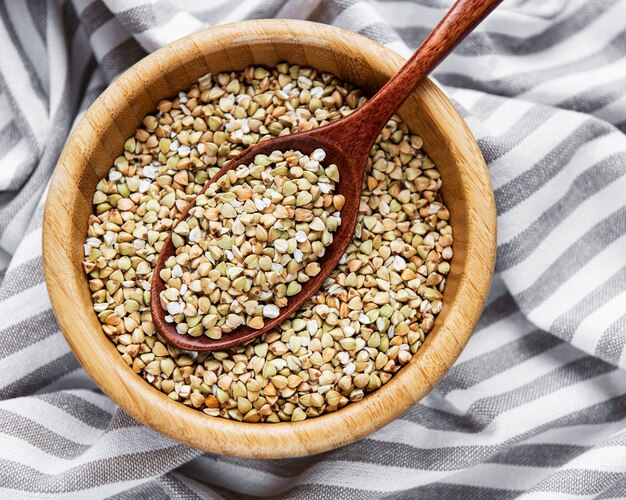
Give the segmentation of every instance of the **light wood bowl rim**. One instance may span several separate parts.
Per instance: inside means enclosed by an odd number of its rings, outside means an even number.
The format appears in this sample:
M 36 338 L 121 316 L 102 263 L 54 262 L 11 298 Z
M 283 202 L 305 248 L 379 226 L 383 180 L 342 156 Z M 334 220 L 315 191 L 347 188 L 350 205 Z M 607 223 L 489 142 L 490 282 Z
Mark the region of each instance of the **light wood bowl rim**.
M 95 313 L 70 306 L 81 284 L 65 282 L 67 268 L 72 265 L 66 252 L 62 251 L 63 239 L 57 227 L 72 223 L 67 204 L 67 194 L 79 194 L 75 176 L 84 166 L 74 160 L 72 149 L 86 146 L 79 144 L 76 130 L 70 135 L 53 176 L 45 210 L 43 229 L 43 259 L 47 285 L 54 312 L 62 332 L 81 364 L 106 394 L 135 418 L 169 437 L 202 450 L 225 455 L 258 458 L 283 458 L 317 453 L 351 443 L 375 431 L 401 415 L 431 390 L 454 362 L 467 342 L 478 320 L 489 289 L 495 260 L 496 225 L 493 193 L 484 161 L 473 136 L 450 102 L 431 80 L 422 83 L 421 89 L 430 105 L 441 107 L 455 133 L 455 142 L 451 146 L 462 162 L 472 165 L 476 188 L 465 193 L 471 216 L 468 232 L 468 245 L 454 303 L 447 303 L 447 319 L 443 324 L 439 321 L 414 359 L 379 390 L 337 412 L 296 423 L 264 424 L 242 423 L 209 416 L 172 400 L 133 373 L 104 334 L 92 328 Z M 86 113 L 91 118 L 106 115 L 112 104 L 129 83 L 142 84 L 148 67 L 164 62 L 174 63 L 176 50 L 188 50 L 189 46 L 220 42 L 227 48 L 230 40 L 254 37 L 293 39 L 295 31 L 301 35 L 291 43 L 306 44 L 310 37 L 349 42 L 355 52 L 364 57 L 370 52 L 384 53 L 387 72 L 398 69 L 404 61 L 401 56 L 362 36 L 333 27 L 304 21 L 260 20 L 218 26 L 190 35 L 144 58 L 110 85 Z M 79 129 L 85 125 L 85 116 L 75 128 Z

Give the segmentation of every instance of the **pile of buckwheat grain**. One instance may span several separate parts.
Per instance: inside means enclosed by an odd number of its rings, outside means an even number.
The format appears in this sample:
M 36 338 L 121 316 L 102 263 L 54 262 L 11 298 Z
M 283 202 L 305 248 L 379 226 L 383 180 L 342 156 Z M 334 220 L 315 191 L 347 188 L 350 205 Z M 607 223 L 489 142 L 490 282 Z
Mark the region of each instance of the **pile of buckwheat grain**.
M 159 103 L 157 113 L 147 116 L 133 137 L 129 138 L 106 179 L 99 181 L 93 198 L 94 214 L 90 217 L 83 264 L 103 331 L 115 344 L 123 359 L 140 377 L 175 400 L 211 415 L 247 422 L 299 421 L 336 410 L 385 385 L 419 348 L 442 307 L 442 296 L 452 256 L 452 229 L 448 223 L 449 213 L 440 196 L 441 176 L 433 163 L 421 150 L 422 142 L 396 115 L 389 121 L 370 152 L 354 238 L 337 268 L 324 285 L 299 311 L 277 328 L 246 344 L 215 353 L 186 352 L 167 344 L 155 329 L 149 310 L 151 270 L 176 218 L 223 163 L 258 141 L 316 127 L 345 116 L 365 101 L 360 91 L 326 73 L 295 65 L 281 64 L 273 69 L 250 67 L 240 72 L 204 76 L 187 92 Z
M 263 328 L 265 318 L 277 318 L 290 297 L 300 293 L 303 283 L 320 273 L 320 266 L 316 261 L 324 255 L 325 247 L 333 242 L 332 234 L 341 223 L 339 210 L 345 201 L 342 195 L 334 195 L 335 182 L 340 181 L 337 165 L 330 165 L 325 169 L 320 163 L 327 154 L 318 148 L 309 156 L 296 151 L 275 151 L 268 155 L 256 155 L 251 165 L 241 165 L 223 175 L 208 187 L 207 191 L 197 197 L 188 217 L 178 223 L 173 230 L 172 241 L 177 253 L 168 258 L 159 275 L 166 287 L 160 294 L 161 306 L 169 313 L 164 320 L 176 324 L 177 333 L 198 337 L 204 335 L 216 339 L 244 324 L 254 329 Z

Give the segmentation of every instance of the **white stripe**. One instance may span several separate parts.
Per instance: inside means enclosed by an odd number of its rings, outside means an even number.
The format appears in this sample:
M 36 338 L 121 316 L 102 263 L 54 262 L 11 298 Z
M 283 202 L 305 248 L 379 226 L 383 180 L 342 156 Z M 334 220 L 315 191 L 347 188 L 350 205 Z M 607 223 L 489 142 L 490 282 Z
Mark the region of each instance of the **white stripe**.
M 36 391 L 36 394 L 42 394 L 60 391 L 81 390 L 86 390 L 86 392 L 94 391 L 98 389 L 97 385 L 93 381 L 82 368 L 77 368 L 63 375 L 49 384 L 42 387 Z
M 0 329 L 5 329 L 26 320 L 51 308 L 45 283 L 41 283 L 15 294 L 8 298 L 0 302 L 0 316 L 3 320 L 0 324 Z M 0 378 L 0 385 L 2 380 Z
M 203 28 L 204 24 L 194 17 L 185 12 L 179 12 L 165 23 L 142 32 L 135 34 L 135 37 L 147 51 L 153 51 L 168 43 L 172 42 L 182 37 L 190 34 Z
M 563 445 L 586 446 L 588 447 L 597 445 L 614 433 L 623 429 L 625 424 L 622 420 L 615 422 L 601 422 L 597 424 L 582 425 L 550 429 L 545 432 L 532 437 L 524 441 L 523 444 L 550 444 Z
M 522 94 L 517 98 L 540 103 L 556 106 L 575 95 L 580 94 L 593 88 L 600 85 L 604 85 L 622 79 L 626 76 L 626 57 L 618 60 L 612 63 L 588 70 L 580 72 L 568 74 L 545 82 Z
M 10 105 L 6 95 L 4 92 L 0 94 L 0 129 L 4 128 L 5 126 L 13 120 L 13 113 L 10 107 Z M 0 152 L 0 158 L 6 153 Z
M 576 179 L 593 165 L 599 163 L 614 154 L 626 151 L 626 141 L 624 135 L 618 131 L 607 135 L 598 137 L 589 142 L 583 143 L 562 169 L 540 188 L 531 194 L 512 209 L 499 216 L 498 221 L 499 226 L 498 241 L 500 245 L 509 242 L 523 232 L 545 212 L 553 207 L 564 196 L 571 187 Z M 550 235 L 546 240 L 554 241 Z
M 374 23 L 383 23 L 384 19 L 379 14 L 373 5 L 363 2 L 358 2 L 345 9 L 336 17 L 332 20 L 332 24 L 335 26 L 347 29 L 354 32 L 357 32 Z
M 148 11 L 148 8 L 153 9 L 158 0 L 106 0 L 106 7 L 114 14 L 122 13 L 122 12 L 139 7 L 145 7 Z
M 0 441 L 0 460 L 8 460 L 26 466 L 48 475 L 64 473 L 74 467 L 98 460 L 121 457 L 127 455 L 155 452 L 171 447 L 176 443 L 143 426 L 108 429 L 91 447 L 74 459 L 66 459 L 48 453 L 22 439 L 4 434 Z
M 14 269 L 19 266 L 33 259 L 41 258 L 42 252 L 42 228 L 39 227 L 25 236 L 20 243 L 14 257 L 11 262 L 10 269 Z
M 0 402 L 0 409 L 8 411 L 14 414 L 19 415 L 31 421 L 44 427 L 49 431 L 78 444 L 85 445 L 90 445 L 97 441 L 105 431 L 105 429 L 96 428 L 53 405 L 38 398 L 25 397 L 21 398 L 11 399 Z
M 483 124 L 491 133 L 495 137 L 501 137 L 511 128 L 515 125 L 530 111 L 538 107 L 533 103 L 516 99 L 507 99 L 497 108 L 493 112 L 489 117 L 484 120 Z
M 5 27 L 6 20 L 0 19 L 0 46 L 3 52 L 0 62 L 0 72 L 4 77 L 6 86 L 9 92 L 20 106 L 21 114 L 39 147 L 48 133 L 48 113 L 45 104 L 32 85 L 31 78 Z
M 558 345 L 558 346 L 524 361 L 520 361 L 507 370 L 480 382 L 466 389 L 458 389 L 446 394 L 445 399 L 447 403 L 452 405 L 459 413 L 466 413 L 472 405 L 476 404 L 482 399 L 494 397 L 513 391 L 533 382 L 543 376 L 547 375 L 565 365 L 586 356 L 586 354 L 566 343 Z
M 584 114 L 562 111 L 555 114 L 542 123 L 519 142 L 514 148 L 495 160 L 489 163 L 489 170 L 494 190 L 501 187 L 538 163 L 551 151 L 584 123 L 589 119 Z M 510 167 L 515 164 L 515 168 Z
M 58 358 L 70 352 L 69 348 L 63 337 L 59 332 L 48 337 L 17 352 L 0 359 L 0 371 L 3 375 L 0 379 L 0 389 L 5 388 L 36 370 L 54 361 Z
M 153 476 L 145 478 L 119 482 L 114 482 L 94 487 L 81 488 L 74 491 L 63 491 L 56 493 L 49 493 L 42 494 L 34 493 L 30 491 L 18 490 L 10 488 L 0 487 L 0 498 L 20 500 L 28 500 L 50 498 L 59 498 L 63 500 L 85 500 L 85 498 L 95 499 L 108 498 L 116 494 L 128 491 L 133 488 L 153 480 Z
M 562 470 L 571 470 L 580 469 L 610 473 L 618 473 L 623 474 L 626 469 L 626 446 L 605 446 L 593 448 L 582 454 L 573 458 L 572 460 L 562 466 Z
M 622 315 L 626 313 L 626 289 L 624 291 L 606 302 L 599 308 L 584 319 L 577 328 L 571 341 L 571 344 L 591 354 L 595 354 L 600 339 L 607 328 Z
M 617 124 L 626 121 L 626 94 L 592 113 L 597 117 L 613 124 Z
M 229 3 L 233 0 L 211 0 L 210 4 L 207 2 L 190 2 L 187 0 L 170 0 L 170 3 L 180 10 L 184 10 L 194 14 L 195 16 L 211 10 L 216 10 L 215 15 L 219 15 L 220 11 L 224 11 L 227 9 L 217 9 Z M 141 0 L 132 0 L 134 1 L 141 2 Z
M 567 1 L 557 16 L 545 20 L 535 16 L 529 16 L 515 11 L 505 2 L 477 27 L 476 31 L 513 36 L 521 38 L 526 38 L 540 34 L 549 29 L 560 20 L 564 19 L 581 6 L 581 2 Z M 442 7 L 431 7 L 413 2 L 400 1 L 388 2 L 380 2 L 374 1 L 373 5 L 386 22 L 395 28 L 411 27 L 418 26 L 431 29 L 441 20 L 446 10 Z
M 542 480 L 556 469 L 552 467 L 537 467 L 517 465 L 512 465 L 500 463 L 480 463 L 474 466 L 469 467 L 440 481 L 445 484 L 452 484 L 464 486 L 488 488 L 504 490 L 523 490 L 531 488 L 538 482 Z
M 502 273 L 503 278 L 514 295 L 518 294 L 532 286 L 540 276 L 558 261 L 566 251 L 589 231 L 612 214 L 624 206 L 623 196 L 626 191 L 626 177 L 622 177 L 609 185 L 582 203 L 557 225 L 548 238 L 544 238 L 527 258 Z M 624 262 L 624 257 L 617 259 L 614 263 Z M 589 287 L 589 281 L 581 291 Z M 577 271 L 572 269 L 573 274 Z
M 42 194 L 35 193 L 19 210 L 13 217 L 0 237 L 0 247 L 10 253 L 14 253 L 24 235 L 24 231 L 28 226 L 36 209 L 42 205 L 45 200 L 45 190 Z
M 462 352 L 456 364 L 460 364 L 489 353 L 521 338 L 538 329 L 537 327 L 526 319 L 519 311 L 495 322 L 487 327 L 480 330 L 473 334 L 465 349 Z
M 32 162 L 35 160 L 32 156 L 32 148 L 26 139 L 22 138 L 0 159 L 0 191 L 7 190 L 11 183 L 18 173 L 27 170 Z
M 36 72 L 38 77 L 41 81 L 44 91 L 46 91 L 49 83 L 48 64 L 48 52 L 40 33 L 35 25 L 28 8 L 26 1 L 15 1 L 4 4 L 12 24 L 15 28 L 14 31 L 25 53 L 29 59 L 32 69 Z M 46 30 L 51 30 L 48 25 Z M 57 32 L 54 36 L 58 36 Z
M 105 395 L 94 391 L 95 390 L 86 390 L 78 388 L 79 389 L 67 390 L 64 391 L 88 402 L 106 412 L 112 414 L 118 409 L 117 405 Z M 86 373 L 81 369 L 85 375 L 86 377 Z
M 517 497 L 517 500 L 563 500 L 592 500 L 598 498 L 598 494 L 589 494 L 585 495 L 581 494 L 566 494 L 560 491 L 557 496 L 554 491 L 550 491 L 542 492 L 533 491 L 531 492 L 523 493 Z
M 223 18 L 219 20 L 219 24 L 240 21 L 247 18 L 252 11 L 260 5 L 258 0 L 242 0 L 234 4 L 231 2 L 229 6 L 230 10 L 227 9 L 227 15 Z
M 594 378 L 576 383 L 547 394 L 499 414 L 481 432 L 469 432 L 431 429 L 406 420 L 399 419 L 380 430 L 369 438 L 385 442 L 400 443 L 410 445 L 417 445 L 421 448 L 435 449 L 447 446 L 484 446 L 497 445 L 503 442 L 539 428 L 546 423 L 626 393 L 626 381 L 620 369 Z
M 618 365 L 619 366 L 623 368 L 626 367 L 626 349 L 624 348 L 622 348 L 622 352 L 619 360 Z
M 560 284 L 557 290 L 547 299 L 528 314 L 529 319 L 545 329 L 549 329 L 555 320 L 575 306 L 577 302 L 593 291 L 595 287 L 600 286 L 614 275 L 616 269 L 623 267 L 626 254 L 626 234 L 616 240 L 596 255 L 585 265 Z
M 457 88 L 453 88 L 449 93 L 448 91 L 449 96 L 460 103 L 466 110 L 473 114 L 479 114 L 480 110 L 475 109 L 477 104 L 486 94 L 482 92 L 470 89 Z
M 396 40 L 385 44 L 385 48 L 386 47 L 402 56 L 406 60 L 411 56 L 413 52 L 404 42 L 400 40 Z M 441 89 L 441 85 L 437 85 L 437 81 L 433 77 L 433 75 L 430 75 L 432 81 Z
M 112 18 L 101 26 L 90 36 L 89 40 L 97 60 L 100 61 L 112 50 L 131 38 L 131 36 L 117 18 Z

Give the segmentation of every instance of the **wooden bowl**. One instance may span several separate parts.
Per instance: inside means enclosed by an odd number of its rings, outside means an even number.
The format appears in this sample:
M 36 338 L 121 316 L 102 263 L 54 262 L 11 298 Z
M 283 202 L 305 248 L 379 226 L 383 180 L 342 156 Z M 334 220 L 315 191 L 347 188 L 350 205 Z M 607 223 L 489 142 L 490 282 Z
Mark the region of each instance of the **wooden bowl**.
M 450 212 L 455 239 L 453 261 L 444 296 L 444 306 L 430 334 L 411 362 L 397 373 L 388 384 L 363 399 L 336 412 L 296 423 L 263 424 L 242 423 L 209 416 L 174 401 L 142 379 L 127 366 L 111 341 L 105 336 L 93 308 L 87 280 L 82 268 L 83 247 L 96 184 L 107 173 L 126 140 L 161 98 L 171 97 L 191 86 L 197 78 L 208 72 L 239 70 L 251 64 L 273 66 L 282 61 L 304 65 L 332 73 L 370 93 L 376 90 L 404 63 L 399 55 L 366 38 L 338 28 L 302 21 L 264 20 L 218 26 L 182 39 L 148 56 L 117 78 L 89 109 L 70 136 L 55 171 L 47 199 L 43 229 L 43 259 L 48 289 L 57 321 L 79 361 L 104 392 L 136 419 L 176 440 L 210 452 L 243 457 L 276 458 L 309 455 L 344 445 L 370 434 L 402 414 L 430 391 L 455 361 L 468 340 L 482 310 L 492 277 L 495 257 L 496 226 L 493 194 L 485 163 L 471 133 L 448 99 L 431 81 L 424 81 L 399 112 L 412 130 L 424 137 L 424 147 L 443 175 L 442 193 Z

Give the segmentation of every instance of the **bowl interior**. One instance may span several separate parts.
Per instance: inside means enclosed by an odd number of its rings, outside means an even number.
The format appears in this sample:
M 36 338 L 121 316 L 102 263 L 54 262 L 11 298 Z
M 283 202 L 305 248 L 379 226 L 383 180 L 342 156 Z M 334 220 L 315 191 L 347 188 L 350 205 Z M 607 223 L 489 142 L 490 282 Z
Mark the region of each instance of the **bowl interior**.
M 480 315 L 490 283 L 495 256 L 495 207 L 485 163 L 471 134 L 449 101 L 431 81 L 423 82 L 399 111 L 411 129 L 424 138 L 424 148 L 442 172 L 444 202 L 449 206 L 455 239 L 453 260 L 444 297 L 444 306 L 431 333 L 412 361 L 379 390 L 337 412 L 297 423 L 265 424 L 240 423 L 211 417 L 173 401 L 134 374 L 102 331 L 93 309 L 87 281 L 82 269 L 83 247 L 93 195 L 98 180 L 106 175 L 112 163 L 145 115 L 154 110 L 160 99 L 173 96 L 190 87 L 197 78 L 208 72 L 239 70 L 251 64 L 273 66 L 284 60 L 330 72 L 372 94 L 402 65 L 402 57 L 365 38 L 340 29 L 301 21 L 253 21 L 213 28 L 187 37 L 154 53 L 117 78 L 88 111 L 70 137 L 55 172 L 47 200 L 44 227 L 44 264 L 48 287 L 55 314 L 63 332 L 81 363 L 102 389 L 134 417 L 177 440 L 208 451 L 238 456 L 275 458 L 316 453 L 351 442 L 379 428 L 401 414 L 430 391 L 459 355 Z

